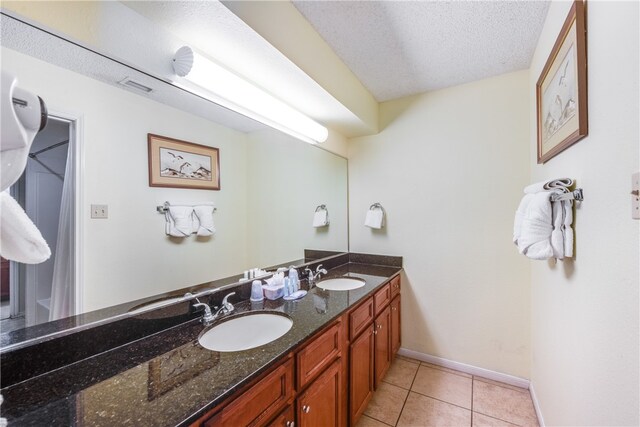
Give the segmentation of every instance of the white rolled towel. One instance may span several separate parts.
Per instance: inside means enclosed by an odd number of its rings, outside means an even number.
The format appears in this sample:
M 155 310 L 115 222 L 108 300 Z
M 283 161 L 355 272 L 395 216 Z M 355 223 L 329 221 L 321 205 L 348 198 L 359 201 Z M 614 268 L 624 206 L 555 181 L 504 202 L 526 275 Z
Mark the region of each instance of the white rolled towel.
M 532 195 L 528 204 L 526 211 L 521 219 L 520 233 L 517 239 L 517 245 L 520 253 L 532 259 L 543 260 L 553 257 L 554 253 L 551 243 L 551 235 L 553 230 L 552 219 L 552 209 L 550 199 L 550 193 L 546 192 L 541 192 Z
M 176 237 L 186 237 L 190 236 L 192 232 L 193 222 L 192 216 L 193 210 L 193 206 L 187 206 L 173 205 L 168 207 L 168 211 L 166 217 L 168 224 L 167 231 L 166 229 L 167 234 Z
M 216 233 L 213 218 L 214 206 L 209 204 L 205 205 L 199 205 L 194 207 L 194 213 L 196 217 L 196 221 L 194 221 L 194 229 L 195 227 L 195 222 L 197 222 L 197 228 L 196 232 L 198 236 L 210 236 Z
M 365 226 L 375 229 L 381 229 L 384 225 L 384 213 L 383 209 L 379 208 L 372 209 L 368 209 L 365 220 Z
M 37 264 L 46 261 L 51 255 L 50 248 L 35 225 L 27 215 L 19 204 L 6 192 L 0 192 L 0 254 L 7 259 L 27 264 Z
M 327 210 L 323 209 L 318 209 L 314 214 L 313 223 L 313 227 L 317 228 L 327 226 L 328 224 L 328 214 Z

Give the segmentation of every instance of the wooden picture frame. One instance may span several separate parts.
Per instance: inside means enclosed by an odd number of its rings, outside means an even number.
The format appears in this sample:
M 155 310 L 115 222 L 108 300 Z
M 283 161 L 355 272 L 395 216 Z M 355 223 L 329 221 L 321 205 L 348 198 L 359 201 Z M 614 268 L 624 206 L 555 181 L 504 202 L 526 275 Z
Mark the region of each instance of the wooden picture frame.
M 220 190 L 219 152 L 218 148 L 198 144 L 153 134 L 148 134 L 149 187 L 158 187 L 187 188 L 193 189 Z
M 536 86 L 537 124 L 537 164 L 544 163 L 588 135 L 587 92 L 586 22 L 585 11 L 585 4 L 583 0 L 574 0 L 573 4 L 538 80 Z

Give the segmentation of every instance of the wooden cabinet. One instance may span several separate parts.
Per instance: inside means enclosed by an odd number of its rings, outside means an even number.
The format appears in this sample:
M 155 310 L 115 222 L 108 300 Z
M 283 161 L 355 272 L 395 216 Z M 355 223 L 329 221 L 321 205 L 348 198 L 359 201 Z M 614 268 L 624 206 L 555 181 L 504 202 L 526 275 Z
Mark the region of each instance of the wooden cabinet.
M 391 343 L 391 354 L 393 358 L 400 348 L 401 344 L 401 300 L 399 295 L 397 295 L 390 304 L 391 315 L 390 319 L 391 323 L 390 327 Z
M 396 276 L 388 283 L 375 292 L 374 295 L 349 313 L 350 348 L 349 359 L 349 418 L 351 425 L 355 425 L 366 408 L 375 390 L 389 369 L 392 360 L 400 346 L 400 276 Z
M 391 311 L 388 305 L 376 318 L 374 323 L 375 347 L 374 365 L 375 369 L 375 387 L 377 388 L 390 366 L 392 357 L 391 348 L 391 333 L 390 329 L 391 323 Z
M 205 419 L 202 424 L 206 427 L 221 426 L 254 426 L 265 425 L 272 417 L 280 412 L 290 401 L 294 397 L 293 378 L 293 361 L 290 357 L 287 361 L 272 371 L 232 402 L 214 415 Z
M 298 416 L 298 426 L 303 427 L 339 427 L 342 423 L 342 403 L 343 399 L 342 390 L 342 364 L 339 358 L 328 368 L 303 392 L 297 398 L 296 405 Z
M 351 426 L 355 424 L 366 408 L 373 394 L 374 388 L 374 336 L 372 324 L 370 322 L 368 328 L 357 338 L 350 345 L 350 369 L 349 378 L 350 418 Z
M 367 299 L 310 339 L 302 348 L 286 356 L 285 361 L 231 398 L 201 417 L 191 427 L 236 426 L 305 427 L 323 427 L 355 425 L 367 407 L 375 389 L 389 369 L 393 357 L 400 347 L 400 278 L 397 276 Z

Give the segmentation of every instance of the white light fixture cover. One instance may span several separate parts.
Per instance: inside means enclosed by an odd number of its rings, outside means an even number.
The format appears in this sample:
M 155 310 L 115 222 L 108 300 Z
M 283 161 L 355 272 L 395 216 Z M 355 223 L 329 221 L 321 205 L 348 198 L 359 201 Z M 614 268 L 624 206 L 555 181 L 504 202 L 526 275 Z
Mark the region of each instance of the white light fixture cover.
M 299 139 L 311 143 L 325 142 L 328 136 L 328 129 L 288 105 L 226 69 L 203 57 L 187 46 L 182 46 L 176 53 L 173 60 L 173 68 L 177 75 L 204 89 L 212 95 L 206 97 L 217 103 L 284 132 Z

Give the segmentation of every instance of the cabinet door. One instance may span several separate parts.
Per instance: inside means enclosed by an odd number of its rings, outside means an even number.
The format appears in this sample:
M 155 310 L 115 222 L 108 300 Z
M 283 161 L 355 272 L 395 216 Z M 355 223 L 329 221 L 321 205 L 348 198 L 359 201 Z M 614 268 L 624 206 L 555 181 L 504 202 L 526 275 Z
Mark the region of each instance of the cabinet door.
M 342 364 L 341 359 L 338 359 L 317 378 L 297 399 L 298 426 L 303 427 L 336 427 L 340 426 L 342 417 Z
M 394 298 L 390 305 L 391 311 L 391 354 L 393 358 L 399 349 L 401 344 L 401 307 L 400 294 Z
M 377 388 L 390 366 L 391 360 L 391 333 L 390 329 L 391 321 L 391 311 L 388 305 L 376 318 L 374 323 L 375 337 L 375 364 L 375 387 Z
M 369 327 L 357 338 L 350 344 L 350 373 L 349 377 L 350 395 L 350 417 L 351 425 L 355 425 L 367 406 L 372 396 L 374 387 L 374 332 L 371 323 Z

